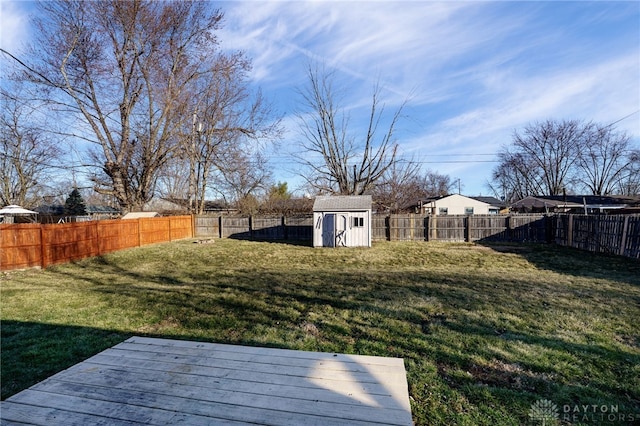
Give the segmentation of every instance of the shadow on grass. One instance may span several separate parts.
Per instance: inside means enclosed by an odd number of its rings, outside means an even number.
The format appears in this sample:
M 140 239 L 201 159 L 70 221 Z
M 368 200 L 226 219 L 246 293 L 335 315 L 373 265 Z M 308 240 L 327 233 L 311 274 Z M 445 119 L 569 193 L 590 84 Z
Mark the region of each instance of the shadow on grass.
M 0 369 L 2 380 L 2 400 L 46 378 L 130 337 L 129 335 L 115 331 L 76 326 L 64 326 L 52 324 L 8 320 L 4 320 L 0 323 L 2 346 L 2 355 L 0 365 Z
M 84 358 L 126 338 L 132 334 L 245 345 L 401 357 L 405 360 L 417 423 L 450 424 L 454 423 L 505 424 L 525 421 L 530 404 L 543 397 L 560 404 L 616 403 L 639 412 L 637 370 L 640 360 L 638 332 L 628 328 L 640 302 L 637 290 L 639 271 L 632 261 L 543 246 L 522 246 L 516 250 L 502 244 L 499 249 L 512 251 L 541 269 L 567 275 L 560 284 L 537 280 L 527 273 L 511 278 L 496 273 L 486 274 L 472 267 L 458 271 L 373 269 L 335 270 L 330 263 L 315 269 L 293 264 L 286 269 L 252 268 L 230 256 L 228 268 L 217 266 L 178 270 L 165 259 L 159 268 L 141 272 L 108 256 L 51 271 L 64 282 L 70 279 L 89 284 L 88 291 L 99 294 L 109 306 L 131 312 L 146 312 L 153 322 L 144 329 L 112 331 L 114 340 Z M 618 324 L 606 330 L 622 329 L 622 342 L 607 340 L 584 344 L 582 334 L 575 339 L 556 333 L 553 312 L 590 322 L 584 326 L 591 333 L 598 333 L 597 322 Z M 71 340 L 109 332 L 72 327 L 48 330 L 47 326 L 27 323 L 26 328 L 75 346 Z M 431 419 L 435 412 L 470 403 L 477 412 L 469 415 L 468 407 L 458 409 L 466 417 L 444 416 L 442 420 Z M 571 277 L 604 278 L 624 285 L 573 284 Z M 3 380 L 5 376 L 5 326 L 3 321 Z M 63 359 L 66 366 L 79 362 Z M 52 373 L 42 373 L 34 383 Z M 172 262 L 190 261 L 189 257 Z
M 605 279 L 640 286 L 640 261 L 612 254 L 594 253 L 573 248 L 558 246 L 554 244 L 532 243 L 523 244 L 517 243 L 488 242 L 477 242 L 478 245 L 497 252 L 514 254 L 522 257 L 540 269 L 553 271 L 558 273 L 588 278 Z
M 231 240 L 252 241 L 257 243 L 274 244 L 282 244 L 291 246 L 302 247 L 313 247 L 313 240 L 296 240 L 274 239 L 254 238 L 247 235 L 233 235 L 227 238 Z
M 259 237 L 253 237 L 248 233 L 244 234 L 235 234 L 228 237 L 227 238 L 234 240 L 250 241 L 255 242 L 274 244 L 279 244 L 295 246 L 306 247 L 313 247 L 313 240 L 287 239 L 280 238 L 272 239 L 267 239 Z

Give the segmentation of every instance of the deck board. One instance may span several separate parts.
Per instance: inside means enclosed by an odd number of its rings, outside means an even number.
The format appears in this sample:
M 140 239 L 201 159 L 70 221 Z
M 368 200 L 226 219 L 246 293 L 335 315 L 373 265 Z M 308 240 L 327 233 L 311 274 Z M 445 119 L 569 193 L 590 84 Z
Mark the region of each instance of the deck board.
M 121 425 L 218 424 L 313 425 L 411 425 L 412 421 L 403 359 L 394 358 L 300 351 L 138 337 L 133 337 L 41 382 L 1 402 L 0 419 L 2 424 L 38 424 L 50 426 L 58 424 L 117 424 Z

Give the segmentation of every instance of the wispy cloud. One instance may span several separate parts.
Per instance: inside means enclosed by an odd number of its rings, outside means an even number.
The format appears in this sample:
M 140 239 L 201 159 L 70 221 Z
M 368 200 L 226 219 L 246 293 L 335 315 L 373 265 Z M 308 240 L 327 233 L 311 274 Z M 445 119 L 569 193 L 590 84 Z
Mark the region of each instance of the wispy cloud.
M 23 47 L 23 42 L 28 39 L 29 27 L 29 17 L 26 11 L 19 3 L 4 1 L 0 1 L 0 48 L 1 48 L 13 54 L 18 54 Z
M 640 104 L 640 47 L 637 35 L 637 20 L 640 15 L 640 6 L 627 3 L 605 4 L 514 2 L 240 2 L 229 9 L 228 17 L 235 23 L 226 35 L 231 45 L 241 46 L 254 59 L 256 83 L 272 88 L 274 96 L 291 96 L 290 88 L 304 83 L 303 65 L 310 59 L 336 69 L 344 85 L 350 89 L 347 102 L 356 118 L 358 109 L 366 106 L 374 82 L 379 79 L 385 91 L 385 101 L 391 107 L 398 105 L 411 95 L 410 113 L 415 114 L 399 135 L 402 150 L 424 160 L 437 153 L 437 158 L 449 153 L 492 154 L 509 141 L 514 130 L 534 121 L 568 118 L 612 122 L 637 110 Z M 488 176 L 489 164 L 443 163 L 439 170 L 464 174 L 473 185 L 469 190 L 478 192 Z M 639 115 L 618 125 L 636 137 L 640 137 Z M 259 28 L 259 38 L 250 28 Z
M 640 108 L 640 40 L 638 36 L 640 2 L 529 2 L 507 1 L 484 2 L 382 1 L 259 1 L 212 2 L 212 7 L 221 7 L 225 15 L 224 27 L 217 35 L 224 48 L 245 51 L 255 64 L 251 77 L 284 116 L 288 132 L 281 152 L 273 155 L 276 178 L 291 180 L 286 152 L 295 146 L 299 137 L 294 116 L 296 89 L 305 84 L 305 67 L 310 61 L 320 63 L 335 71 L 355 128 L 369 104 L 373 86 L 377 81 L 382 87 L 382 100 L 391 111 L 410 97 L 406 111 L 410 116 L 398 129 L 400 148 L 406 156 L 414 155 L 428 167 L 463 179 L 468 193 L 481 192 L 490 173 L 491 163 L 443 162 L 462 160 L 488 161 L 501 145 L 510 142 L 513 131 L 529 123 L 547 119 L 574 118 L 609 123 L 630 115 Z M 16 49 L 21 39 L 28 38 L 24 3 L 3 0 L 0 4 L 2 19 L 0 42 L 3 48 Z M 640 142 L 640 116 L 639 112 L 617 124 Z

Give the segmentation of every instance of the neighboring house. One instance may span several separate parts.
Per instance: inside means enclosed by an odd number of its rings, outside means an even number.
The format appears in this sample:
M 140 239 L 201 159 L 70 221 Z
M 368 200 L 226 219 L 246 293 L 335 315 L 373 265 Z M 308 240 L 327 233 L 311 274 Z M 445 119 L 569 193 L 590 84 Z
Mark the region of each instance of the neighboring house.
M 189 212 L 189 199 L 171 198 L 160 198 L 158 199 L 154 199 L 144 206 L 144 210 L 157 211 L 167 215 L 174 214 L 184 214 Z M 217 215 L 222 214 L 230 214 L 237 213 L 238 209 L 232 207 L 226 202 L 222 200 L 204 200 L 203 214 L 213 214 Z
M 499 209 L 499 213 L 508 213 L 508 207 L 507 203 L 495 197 L 489 196 L 473 196 L 472 198 L 478 201 L 486 203 L 490 205 Z M 494 214 L 491 211 L 490 214 Z
M 497 214 L 501 211 L 501 206 L 482 201 L 473 197 L 469 197 L 457 194 L 427 199 L 420 202 L 418 211 L 423 214 L 432 215 L 480 215 Z
M 372 234 L 371 223 L 372 198 L 369 194 L 359 196 L 317 196 L 313 206 L 313 247 L 371 247 Z
M 524 213 L 563 213 L 586 214 L 613 214 L 634 211 L 640 206 L 640 197 L 626 196 L 605 196 L 583 195 L 560 195 L 556 196 L 540 196 L 538 197 L 530 196 L 516 202 L 511 205 L 511 210 L 515 212 Z
M 70 222 L 75 222 L 93 220 L 99 220 L 114 219 L 119 217 L 122 213 L 117 209 L 109 206 L 99 205 L 86 205 L 87 216 L 65 216 L 64 205 L 60 204 L 42 204 L 34 209 L 40 214 L 40 222 L 45 223 Z
M 184 203 L 174 199 L 158 198 L 154 198 L 144 204 L 143 209 L 144 211 L 161 212 L 164 214 L 183 214 L 187 212 L 188 208 L 188 202 Z

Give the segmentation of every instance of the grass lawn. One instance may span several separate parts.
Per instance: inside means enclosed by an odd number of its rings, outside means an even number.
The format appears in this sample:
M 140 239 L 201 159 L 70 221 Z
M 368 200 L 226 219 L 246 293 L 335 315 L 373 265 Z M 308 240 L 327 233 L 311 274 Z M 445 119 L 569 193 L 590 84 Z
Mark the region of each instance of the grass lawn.
M 452 425 L 527 424 L 531 406 L 542 398 L 556 403 L 562 419 L 565 405 L 580 412 L 564 423 L 602 424 L 599 412 L 581 406 L 616 406 L 626 425 L 634 417 L 640 422 L 640 263 L 629 259 L 603 256 L 550 246 L 516 245 L 488 246 L 468 244 L 381 242 L 368 249 L 314 249 L 305 245 L 227 240 L 198 245 L 189 240 L 139 248 L 42 270 L 0 273 L 1 299 L 1 374 L 3 399 L 130 336 L 140 335 L 321 351 L 404 357 L 415 424 Z

